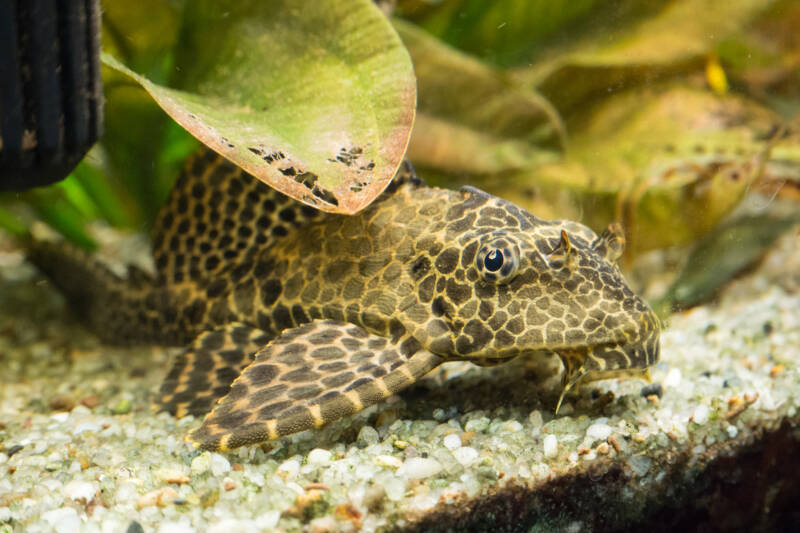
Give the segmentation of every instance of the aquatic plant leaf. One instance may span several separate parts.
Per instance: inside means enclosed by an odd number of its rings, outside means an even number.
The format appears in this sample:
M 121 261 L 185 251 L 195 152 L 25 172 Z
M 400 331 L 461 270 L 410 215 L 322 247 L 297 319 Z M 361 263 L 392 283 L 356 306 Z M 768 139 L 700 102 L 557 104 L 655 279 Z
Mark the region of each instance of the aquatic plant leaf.
M 412 57 L 418 84 L 418 113 L 407 155 L 415 164 L 448 172 L 500 172 L 505 170 L 523 168 L 541 160 L 544 146 L 554 147 L 563 144 L 564 130 L 557 113 L 548 102 L 534 91 L 519 87 L 499 70 L 444 44 L 412 24 L 396 18 L 394 25 Z
M 609 9 L 607 2 L 592 0 L 451 0 L 444 2 L 420 2 L 416 0 L 399 0 L 397 11 L 400 15 L 412 21 L 450 45 L 484 59 L 493 64 L 506 67 L 528 62 L 553 39 L 558 37 L 566 28 L 571 28 L 587 19 L 591 18 L 591 25 L 596 26 L 604 15 L 614 11 L 614 19 L 619 23 L 624 13 L 642 3 L 634 0 L 623 0 L 614 2 L 614 9 Z
M 184 23 L 174 62 L 178 75 L 168 86 L 157 84 L 105 53 L 103 63 L 139 82 L 171 117 L 206 144 L 269 185 L 302 202 L 329 212 L 355 213 L 376 197 L 391 180 L 405 153 L 414 113 L 415 85 L 410 60 L 400 40 L 378 8 L 366 0 L 295 2 L 285 0 L 266 3 L 203 0 L 192 4 L 184 13 Z
M 703 58 L 724 38 L 741 28 L 770 4 L 767 0 L 746 0 L 719 3 L 712 0 L 677 0 L 672 2 L 661 3 L 659 10 L 643 17 L 633 17 L 615 24 L 613 31 L 575 31 L 582 36 L 562 46 L 554 46 L 529 66 L 518 69 L 516 74 L 521 82 L 537 87 L 565 115 L 568 109 L 580 112 L 580 103 L 592 95 L 650 82 L 656 79 L 687 72 L 692 61 L 704 63 Z
M 800 4 L 795 0 L 778 0 L 773 2 L 750 23 L 725 39 L 717 47 L 717 53 L 729 76 L 742 86 L 746 88 L 749 94 L 756 94 L 772 108 L 780 112 L 785 116 L 793 116 L 800 112 L 800 100 L 796 97 L 800 92 L 800 41 L 797 37 L 800 24 Z
M 448 171 L 497 172 L 511 168 L 520 168 L 540 159 L 544 147 L 554 148 L 562 146 L 565 141 L 564 127 L 555 109 L 535 91 L 519 86 L 502 71 L 443 43 L 415 25 L 395 18 L 394 25 L 412 57 L 418 82 L 418 120 L 409 148 L 409 157 L 416 163 L 439 168 Z
M 740 273 L 756 263 L 768 252 L 772 244 L 782 235 L 800 222 L 800 213 L 793 216 L 778 216 L 771 214 L 741 216 L 717 227 L 696 244 L 689 255 L 683 268 L 657 306 L 674 311 L 687 309 L 707 301 L 715 296 L 720 290 Z
M 708 91 L 669 86 L 646 91 L 631 91 L 608 99 L 586 118 L 586 126 L 573 139 L 564 159 L 505 177 L 504 183 L 490 182 L 484 185 L 494 192 L 513 199 L 535 212 L 543 205 L 552 210 L 556 205 L 558 217 L 577 217 L 599 231 L 613 221 L 621 221 L 627 232 L 628 246 L 625 253 L 637 253 L 652 249 L 688 243 L 707 232 L 739 202 L 748 189 L 762 173 L 795 173 L 800 171 L 800 152 L 792 151 L 789 139 L 780 141 L 784 156 L 780 167 L 766 164 L 782 121 L 776 114 L 748 100 L 732 95 L 721 98 Z

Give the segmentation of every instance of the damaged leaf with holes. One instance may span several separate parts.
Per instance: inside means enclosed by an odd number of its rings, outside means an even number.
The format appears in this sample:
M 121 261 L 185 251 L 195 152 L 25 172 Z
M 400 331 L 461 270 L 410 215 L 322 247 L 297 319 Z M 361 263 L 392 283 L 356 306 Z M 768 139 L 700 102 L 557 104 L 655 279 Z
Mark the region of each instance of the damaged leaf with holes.
M 414 115 L 415 83 L 409 56 L 387 19 L 369 0 L 298 2 L 286 0 L 272 2 L 200 0 L 185 11 L 174 63 L 177 76 L 166 85 L 157 84 L 106 54 L 104 63 L 132 78 L 144 87 L 163 109 L 194 136 L 264 182 L 299 201 L 325 211 L 353 214 L 370 203 L 388 184 L 402 160 Z

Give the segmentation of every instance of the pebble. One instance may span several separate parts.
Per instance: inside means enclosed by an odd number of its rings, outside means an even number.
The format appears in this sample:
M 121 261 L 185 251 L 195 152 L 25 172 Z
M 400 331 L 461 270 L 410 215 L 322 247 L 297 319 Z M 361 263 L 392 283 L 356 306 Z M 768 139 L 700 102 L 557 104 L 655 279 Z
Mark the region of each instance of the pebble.
M 401 467 L 403 463 L 399 458 L 386 454 L 382 454 L 375 457 L 375 463 L 380 466 L 388 468 L 397 469 Z
M 371 445 L 379 443 L 379 435 L 376 429 L 370 426 L 363 426 L 359 432 L 356 442 L 358 446 L 363 448 Z
M 432 458 L 415 457 L 407 459 L 397 471 L 397 475 L 406 477 L 410 479 L 424 479 L 435 475 L 442 471 L 442 465 L 436 460 Z
M 478 451 L 474 448 L 470 447 L 460 447 L 453 451 L 453 454 L 456 459 L 460 463 L 465 466 L 471 465 L 473 463 L 478 459 L 479 455 Z
M 137 507 L 141 509 L 146 507 L 150 507 L 154 506 L 163 507 L 172 503 L 179 498 L 179 494 L 171 487 L 165 487 L 150 491 L 140 496 L 137 500 Z
M 627 462 L 631 468 L 638 477 L 644 476 L 649 471 L 652 461 L 653 460 L 644 455 L 636 455 L 629 458 Z
M 663 381 L 663 386 L 668 388 L 677 387 L 680 383 L 682 378 L 681 371 L 677 368 L 671 368 L 668 372 L 666 376 Z
M 284 479 L 296 477 L 299 472 L 301 466 L 298 460 L 294 459 L 290 459 L 285 461 L 280 465 L 278 467 L 278 472 Z
M 132 402 L 126 398 L 122 398 L 111 407 L 111 412 L 116 415 L 120 415 L 129 413 L 132 408 Z
M 188 523 L 183 521 L 177 522 L 165 522 L 160 525 L 157 531 L 159 533 L 195 533 L 195 529 Z
M 489 427 L 490 421 L 487 417 L 478 417 L 470 420 L 466 422 L 465 427 L 465 431 L 483 432 Z
M 692 416 L 692 421 L 699 425 L 704 425 L 709 421 L 710 415 L 710 411 L 708 407 L 703 404 L 699 404 L 694 410 Z
M 83 499 L 87 502 L 91 501 L 95 496 L 96 490 L 93 484 L 89 482 L 80 480 L 74 480 L 67 483 L 64 487 L 63 491 L 65 496 L 73 500 Z
M 443 442 L 444 446 L 451 451 L 461 447 L 462 442 L 460 436 L 456 434 L 451 434 L 444 437 Z
M 541 411 L 537 410 L 532 410 L 528 417 L 528 421 L 532 429 L 539 430 L 543 425 L 543 419 Z
M 264 513 L 258 516 L 255 521 L 258 527 L 264 530 L 270 530 L 276 527 L 279 521 L 280 517 L 280 511 L 276 510 L 272 510 Z
M 231 468 L 230 461 L 229 463 L 228 459 L 221 455 L 216 453 L 212 453 L 210 457 L 210 467 L 212 474 L 216 477 L 222 476 L 230 472 Z
M 549 434 L 544 437 L 543 442 L 543 452 L 545 457 L 552 457 L 557 454 L 558 444 L 558 440 L 556 436 L 552 434 Z
M 586 431 L 586 436 L 591 438 L 595 440 L 600 440 L 604 441 L 611 435 L 612 429 L 608 424 L 602 423 L 596 423 L 589 426 Z
M 192 460 L 190 467 L 192 475 L 202 475 L 210 469 L 211 463 L 211 456 L 210 452 L 203 452 Z
M 315 448 L 308 453 L 307 460 L 308 464 L 321 465 L 325 465 L 330 463 L 333 454 L 328 450 L 323 449 L 319 448 Z
M 52 529 L 56 533 L 77 533 L 80 529 L 81 521 L 76 510 L 70 507 L 63 507 L 42 513 L 41 517 Z

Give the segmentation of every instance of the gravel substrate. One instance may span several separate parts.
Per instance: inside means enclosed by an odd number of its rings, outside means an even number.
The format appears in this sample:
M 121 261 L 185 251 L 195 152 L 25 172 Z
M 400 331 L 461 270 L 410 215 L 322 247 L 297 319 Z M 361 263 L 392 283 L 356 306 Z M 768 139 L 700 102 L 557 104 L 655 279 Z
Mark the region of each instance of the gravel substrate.
M 218 532 L 259 531 L 369 531 L 416 526 L 429 516 L 471 505 L 507 486 L 534 488 L 599 464 L 616 464 L 625 480 L 616 499 L 633 502 L 669 474 L 664 452 L 679 452 L 690 455 L 689 468 L 725 443 L 743 443 L 782 422 L 797 424 L 800 411 L 800 248 L 796 229 L 781 240 L 757 271 L 731 285 L 715 304 L 672 317 L 662 337 L 662 361 L 652 371 L 653 385 L 637 380 L 610 380 L 588 385 L 566 400 L 557 418 L 551 412 L 559 391 L 558 360 L 520 361 L 488 369 L 453 363 L 404 394 L 340 422 L 262 446 L 220 454 L 196 451 L 182 439 L 200 421 L 155 413 L 149 406 L 173 352 L 156 348 L 126 349 L 104 346 L 72 320 L 59 295 L 26 263 L 11 242 L 0 235 L 0 362 L 3 372 L 0 400 L 0 531 Z M 577 531 L 585 527 L 583 515 L 566 515 L 557 527 Z M 109 239 L 124 249 L 130 243 L 112 235 Z

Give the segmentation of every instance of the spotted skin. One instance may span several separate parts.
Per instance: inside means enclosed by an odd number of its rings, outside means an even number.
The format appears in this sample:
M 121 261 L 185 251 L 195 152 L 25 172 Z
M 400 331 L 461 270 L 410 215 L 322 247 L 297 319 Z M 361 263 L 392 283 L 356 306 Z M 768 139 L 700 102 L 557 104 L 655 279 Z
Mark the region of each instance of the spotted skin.
M 208 449 L 223 450 L 256 443 L 322 425 L 326 422 L 354 413 L 403 389 L 445 360 L 423 349 L 406 357 L 388 338 L 367 333 L 363 328 L 345 322 L 326 320 L 315 320 L 280 335 L 257 354 L 254 360 L 233 383 L 231 390 L 206 418 L 201 427 L 191 434 L 191 439 Z
M 163 382 L 159 394 L 159 403 L 162 408 L 179 417 L 189 414 L 197 416 L 201 416 L 209 412 L 213 405 L 230 391 L 230 385 L 253 360 L 257 351 L 270 340 L 270 336 L 259 329 L 240 323 L 235 322 L 201 334 L 181 353 L 176 357 L 171 370 Z
M 157 278 L 126 292 L 123 279 L 109 279 L 98 265 L 87 260 L 87 274 L 99 281 L 84 295 L 73 279 L 59 279 L 58 252 L 37 254 L 35 244 L 30 257 L 78 301 L 84 317 L 107 338 L 178 345 L 194 341 L 177 360 L 161 392 L 160 405 L 174 414 L 203 414 L 217 398 L 222 398 L 191 438 L 204 449 L 220 449 L 258 442 L 317 426 L 353 412 L 402 389 L 443 360 L 468 360 L 488 367 L 520 356 L 537 357 L 544 351 L 558 352 L 564 364 L 562 395 L 579 382 L 614 376 L 643 376 L 659 355 L 659 322 L 648 306 L 629 289 L 616 264 L 625 243 L 618 225 L 599 236 L 578 222 L 542 220 L 510 203 L 473 188 L 452 191 L 424 186 L 405 164 L 385 193 L 359 214 L 351 216 L 311 212 L 221 159 L 207 154 L 190 161 L 160 216 L 154 243 Z M 330 368 L 314 358 L 315 346 L 337 352 Z M 103 319 L 110 298 L 117 306 L 113 320 Z M 81 261 L 74 260 L 72 270 L 79 272 Z M 265 378 L 265 367 L 277 369 Z M 355 356 L 364 351 L 363 363 Z

